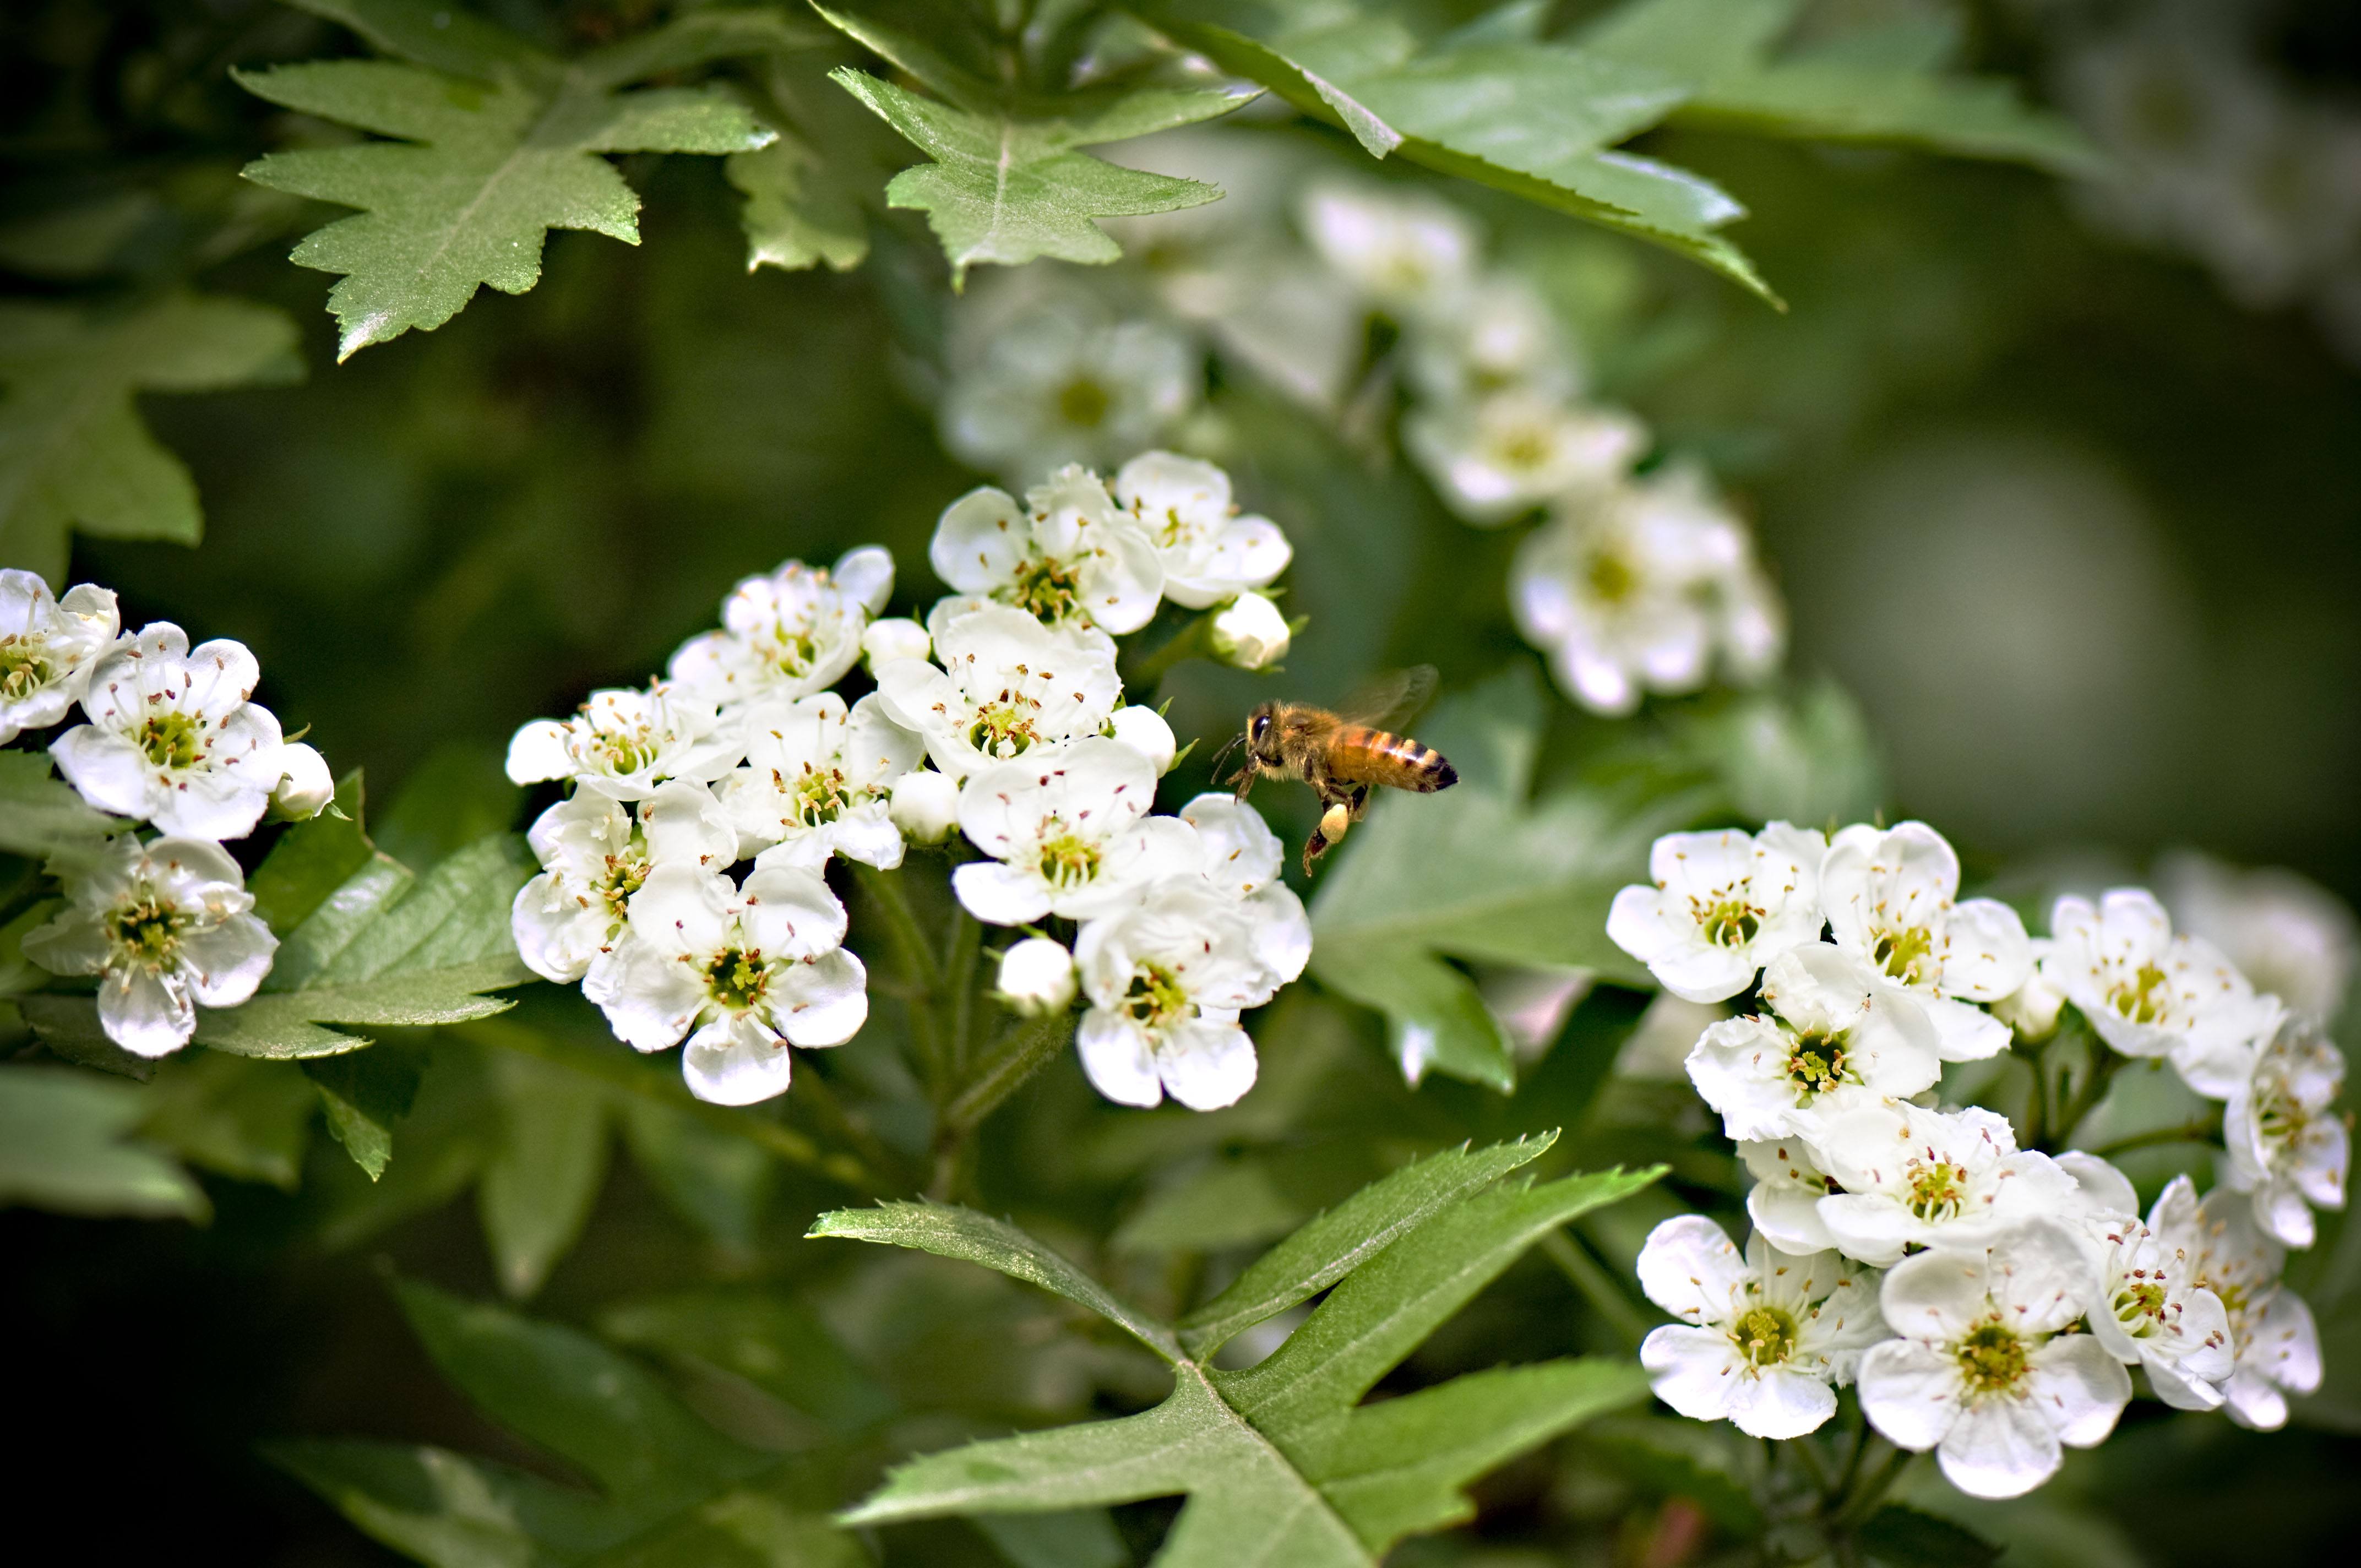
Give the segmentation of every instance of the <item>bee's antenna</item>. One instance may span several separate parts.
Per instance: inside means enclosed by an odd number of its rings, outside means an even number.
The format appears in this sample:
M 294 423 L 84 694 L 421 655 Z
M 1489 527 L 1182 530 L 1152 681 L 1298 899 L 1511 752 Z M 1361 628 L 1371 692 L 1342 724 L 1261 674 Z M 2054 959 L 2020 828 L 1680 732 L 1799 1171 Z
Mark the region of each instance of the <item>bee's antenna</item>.
M 1227 758 L 1246 742 L 1246 733 L 1242 730 L 1232 737 L 1216 751 L 1211 762 L 1211 773 L 1213 783 L 1220 784 L 1222 769 Z

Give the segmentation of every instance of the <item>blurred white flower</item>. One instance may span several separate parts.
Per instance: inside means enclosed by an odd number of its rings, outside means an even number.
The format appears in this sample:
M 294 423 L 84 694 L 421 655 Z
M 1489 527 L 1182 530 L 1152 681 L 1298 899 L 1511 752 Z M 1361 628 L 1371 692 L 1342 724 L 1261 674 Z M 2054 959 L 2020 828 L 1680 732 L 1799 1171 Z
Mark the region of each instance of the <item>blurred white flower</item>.
M 848 708 L 840 694 L 825 692 L 792 701 L 757 704 L 745 715 L 747 763 L 722 776 L 714 791 L 737 832 L 740 855 L 757 855 L 757 864 L 821 868 L 833 853 L 886 871 L 902 863 L 902 835 L 891 818 L 889 803 L 895 783 L 923 762 L 926 748 L 917 735 L 891 719 L 874 693 Z
M 520 889 L 511 905 L 511 932 L 522 960 L 536 973 L 561 984 L 579 981 L 627 936 L 629 902 L 655 866 L 675 863 L 708 872 L 721 872 L 736 860 L 738 836 L 727 815 L 704 784 L 677 779 L 661 786 L 640 806 L 636 822 L 631 806 L 587 789 L 543 812 L 526 836 L 543 871 Z
M 632 942 L 619 948 L 620 962 L 594 972 L 584 994 L 602 1008 L 616 1036 L 641 1051 L 663 1050 L 688 1036 L 682 1070 L 692 1093 L 714 1103 L 743 1105 L 786 1091 L 792 1071 L 788 1046 L 831 1047 L 852 1037 L 867 1019 L 866 970 L 840 944 L 847 926 L 843 906 L 815 871 L 784 867 L 756 869 L 737 887 L 724 875 L 682 863 L 654 867 L 630 903 Z
M 1878 1266 L 1891 1265 L 1917 1245 L 1953 1252 L 1979 1248 L 2035 1217 L 2081 1214 L 2088 1208 L 2073 1178 L 2043 1153 L 2017 1150 L 2014 1130 L 2004 1117 L 1976 1105 L 1948 1113 L 1891 1102 L 1848 1106 L 1818 1126 L 1813 1151 L 1819 1166 L 1843 1189 L 1820 1199 L 1816 1205 L 1820 1221 L 1845 1254 Z
M 2032 974 L 2032 948 L 2020 917 L 2009 906 L 1989 899 L 1955 900 L 1960 876 L 1957 855 L 1943 837 L 1923 822 L 1911 821 L 1885 830 L 1861 824 L 1837 833 L 1820 867 L 1820 897 L 1837 946 L 1876 968 L 1890 982 L 1919 995 L 1937 1029 L 1943 1060 L 1966 1061 L 1989 1058 L 2008 1047 L 2009 1027 L 1970 1003 L 1996 1001 L 2018 991 Z
M 1021 1015 L 1037 1017 L 1060 1013 L 1070 1006 L 1079 992 L 1073 956 L 1064 946 L 1048 938 L 1029 938 L 1014 944 L 1001 958 L 995 992 L 1003 1003 Z
M 2045 1040 L 2054 1034 L 2067 998 L 2054 978 L 2054 970 L 2045 969 L 2042 961 L 2051 944 L 2048 938 L 2030 938 L 2028 950 L 2035 965 L 2017 990 L 1991 1003 L 1989 1011 L 2020 1038 L 2030 1043 Z
M 1252 927 L 1239 906 L 1195 874 L 1149 887 L 1137 903 L 1114 916 L 1084 924 L 1074 952 L 1090 1006 L 1079 1027 L 1076 1043 L 1085 1073 L 1099 1092 L 1120 1104 L 1155 1106 L 1166 1093 L 1191 1109 L 1210 1110 L 1234 1103 L 1253 1086 L 1257 1066 L 1253 1042 L 1236 1020 L 1240 1010 L 1268 1002 L 1280 981 L 1253 951 Z
M 2145 888 L 2107 891 L 2096 905 L 2071 894 L 2058 900 L 2051 914 L 2051 942 L 2040 959 L 2042 972 L 2082 1013 L 2107 1045 L 2127 1057 L 2169 1057 L 2189 1087 L 2211 1099 L 2225 1099 L 2246 1080 L 2259 1045 L 2277 1025 L 2279 1008 L 2272 999 L 2257 995 L 2244 976 L 2207 942 L 2174 934 L 2164 906 Z
M 1532 284 L 1512 272 L 1495 270 L 1412 324 L 1405 338 L 1405 364 L 1411 384 L 1422 397 L 1438 402 L 1465 402 L 1510 388 L 1522 388 L 1549 398 L 1569 399 L 1582 390 L 1582 378 L 1555 311 Z
M 1646 965 L 1664 989 L 1690 1002 L 1719 1002 L 1746 991 L 1763 967 L 1784 951 L 1817 939 L 1824 921 L 1818 903 L 1818 870 L 1827 844 L 1820 833 L 1773 821 L 1754 837 L 1737 830 L 1664 835 L 1652 847 L 1649 870 L 1654 885 L 1629 885 L 1617 894 L 1609 911 L 1607 934 L 1624 950 Z
M 52 973 L 101 976 L 96 999 L 100 1023 L 108 1038 L 126 1051 L 146 1058 L 163 1057 L 186 1046 L 196 1025 L 195 1007 L 228 1008 L 248 1001 L 271 968 L 278 940 L 252 912 L 254 902 L 236 861 L 214 842 L 167 836 L 144 846 L 128 834 L 111 839 L 92 859 L 62 869 L 67 905 L 57 916 L 23 935 L 23 954 Z
M 960 499 L 943 512 L 929 546 L 929 560 L 939 576 L 959 593 L 1011 604 L 1050 626 L 1087 623 L 1112 634 L 1137 630 L 1153 617 L 1165 584 L 1157 547 L 1131 514 L 1118 508 L 1095 473 L 1070 465 L 1027 492 L 1024 506 L 997 488 L 981 488 Z
M 831 686 L 861 656 L 868 619 L 884 605 L 892 591 L 895 569 L 890 554 L 877 545 L 848 551 L 831 568 L 818 568 L 789 560 L 770 575 L 743 578 L 722 603 L 722 629 L 694 636 L 674 653 L 668 667 L 672 684 L 681 693 L 725 713 L 753 702 L 791 700 Z
M 0 745 L 14 740 L 20 732 L 60 722 L 86 689 L 93 668 L 120 633 L 120 621 L 114 591 L 86 584 L 74 587 L 60 600 L 38 574 L 16 568 L 0 568 Z
M 960 821 L 967 838 L 993 860 L 959 866 L 952 877 L 959 901 L 981 921 L 1004 926 L 1027 925 L 1053 915 L 1082 921 L 1110 914 L 1138 896 L 1148 884 L 1196 869 L 1202 853 L 1193 828 L 1177 817 L 1152 817 L 1157 774 L 1148 758 L 1115 740 L 1085 739 L 1038 761 L 1022 758 L 981 770 L 968 778 L 961 795 Z
M 1112 652 L 1061 637 L 1027 614 L 1010 606 L 988 605 L 960 616 L 937 631 L 934 640 L 942 668 L 915 661 L 897 661 L 880 669 L 877 690 L 889 718 L 921 733 L 936 766 L 957 780 L 995 762 L 1060 749 L 1073 740 L 1102 734 L 1122 695 Z
M 2292 1009 L 2316 1021 L 2332 1022 L 2341 1010 L 2361 946 L 2361 935 L 2350 908 L 2334 894 L 2297 873 L 2280 869 L 2242 870 L 2194 851 L 2167 855 L 2158 868 L 2158 888 L 2178 930 L 2210 943 L 2244 973 L 2257 991 L 2276 994 Z
M 960 794 L 957 781 L 937 771 L 922 770 L 905 774 L 893 784 L 888 807 L 888 817 L 908 841 L 932 845 L 945 841 L 956 827 Z
M 1743 1258 L 1718 1224 L 1700 1215 L 1683 1215 L 1662 1223 L 1651 1233 L 1637 1260 L 1637 1277 L 1650 1300 L 1682 1321 L 1652 1330 L 1639 1353 L 1655 1396 L 1683 1416 L 1700 1420 L 1728 1420 L 1751 1437 L 1788 1440 L 1818 1429 L 1838 1409 L 1832 1386 L 1850 1382 L 1865 1349 L 1890 1336 L 1877 1308 L 1877 1274 L 1826 1250 L 1798 1256 L 1775 1249 L 1759 1234 L 1751 1239 Z
M 1158 550 L 1163 569 L 1163 597 L 1187 609 L 1208 609 L 1247 590 L 1265 587 L 1288 566 L 1292 552 L 1283 533 L 1266 517 L 1236 515 L 1228 475 L 1213 464 L 1155 450 L 1129 459 L 1116 475 L 1112 488 L 1115 501 L 1128 512 Z
M 1118 708 L 1108 719 L 1108 736 L 1148 758 L 1159 776 L 1170 772 L 1177 760 L 1178 743 L 1168 721 L 1154 708 L 1136 704 Z
M 88 721 L 60 734 L 49 749 L 60 771 L 92 805 L 118 815 L 151 821 L 167 835 L 217 840 L 244 837 L 258 824 L 283 774 L 281 726 L 269 710 L 247 700 L 259 678 L 258 663 L 244 644 L 224 638 L 191 649 L 184 631 L 170 622 L 157 622 L 114 644 L 91 668 L 81 702 Z
M 1637 420 L 1620 412 L 1575 404 L 1543 392 L 1513 386 L 1470 400 L 1432 403 L 1404 416 L 1402 442 L 1456 515 L 1481 527 L 1502 524 L 1543 503 L 1567 496 L 1598 492 L 1623 477 L 1649 444 L 1645 429 Z
M 1110 465 L 1157 443 L 1195 407 L 1203 391 L 1202 355 L 1180 332 L 1148 320 L 1112 321 L 1095 301 L 1077 292 L 1043 296 L 996 323 L 979 355 L 954 368 L 940 407 L 941 437 L 951 451 L 978 468 L 1008 477 L 1042 472 L 1065 464 Z
M 694 693 L 660 682 L 643 690 L 606 689 L 592 693 L 571 719 L 538 719 L 521 727 L 511 739 L 505 765 L 509 779 L 521 784 L 560 779 L 572 779 L 583 789 L 624 801 L 648 798 L 665 781 L 677 778 L 709 784 L 736 765 L 745 754 L 743 717 L 725 720 Z
M 2285 1424 L 2289 1414 L 2285 1394 L 2309 1394 L 2319 1389 L 2323 1370 L 2318 1333 L 2309 1306 L 2280 1281 L 2286 1252 L 2256 1224 L 2251 1203 L 2245 1195 L 2219 1188 L 2200 1202 L 2187 1176 L 2169 1182 L 2150 1213 L 2149 1227 L 2165 1245 L 2185 1251 L 2193 1261 L 2192 1276 L 2225 1307 L 2235 1357 L 2233 1371 L 2223 1387 L 2227 1413 L 2241 1426 L 2271 1431 Z
M 2228 1097 L 2223 1134 L 2228 1158 L 2222 1183 L 2232 1191 L 2252 1193 L 2255 1222 L 2265 1234 L 2289 1248 L 2309 1248 L 2316 1239 L 2312 1208 L 2340 1210 L 2345 1206 L 2349 1136 L 2345 1123 L 2334 1109 L 2344 1083 L 2346 1062 L 2310 1020 L 2290 1017 L 2257 1055 L 2247 1077 Z
M 1217 657 L 1237 668 L 1252 670 L 1264 668 L 1287 655 L 1291 641 L 1291 628 L 1274 602 L 1258 593 L 1246 592 L 1215 617 L 1211 627 L 1211 644 Z
M 1880 1433 L 1904 1450 L 1936 1450 L 1944 1476 L 1969 1496 L 1993 1498 L 2021 1496 L 2050 1478 L 2062 1462 L 2061 1445 L 2090 1448 L 2105 1440 L 2134 1392 L 2128 1374 L 2094 1335 L 2068 1332 L 2095 1305 L 2089 1261 L 2076 1237 L 2057 1223 L 2034 1220 L 1970 1252 L 1935 1252 L 1903 1260 L 1886 1275 L 1880 1297 L 1884 1319 L 1901 1337 L 1873 1346 L 1863 1355 L 1857 1376 L 1863 1412 Z
M 1310 187 L 1300 201 L 1299 220 L 1306 239 L 1332 269 L 1363 296 L 1401 319 L 1447 308 L 1466 289 L 1477 265 L 1480 239 L 1472 223 L 1457 210 L 1427 195 L 1397 192 L 1370 181 L 1322 181 Z
M 281 776 L 272 791 L 269 813 L 274 819 L 292 821 L 308 820 L 320 815 L 335 800 L 335 782 L 323 755 L 314 748 L 303 742 L 287 742 L 282 745 L 280 758 Z
M 900 659 L 928 660 L 931 654 L 931 642 L 927 629 L 917 621 L 905 618 L 889 618 L 872 621 L 862 632 L 861 642 L 862 660 L 873 674 L 880 665 Z
M 1811 1136 L 1828 1115 L 1850 1103 L 1911 1097 L 1933 1086 L 1940 1074 L 1937 1033 L 1916 998 L 1882 984 L 1874 971 L 1830 944 L 1815 942 L 1791 948 L 1773 959 L 1763 973 L 1761 994 L 1779 1021 L 1752 1015 L 1719 1022 L 1705 1030 L 1687 1058 L 1688 1072 L 1702 1099 L 1723 1117 L 1725 1135 L 1739 1142 Z

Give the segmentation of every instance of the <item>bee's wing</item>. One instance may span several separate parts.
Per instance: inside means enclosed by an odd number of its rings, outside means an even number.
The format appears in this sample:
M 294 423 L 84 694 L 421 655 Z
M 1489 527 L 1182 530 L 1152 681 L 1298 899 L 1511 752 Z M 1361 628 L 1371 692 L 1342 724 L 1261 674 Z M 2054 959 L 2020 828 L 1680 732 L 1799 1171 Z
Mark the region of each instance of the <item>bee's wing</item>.
M 1346 722 L 1384 729 L 1399 729 L 1420 713 L 1434 695 L 1439 676 L 1433 665 L 1422 664 L 1377 676 L 1354 692 L 1338 708 L 1339 716 Z

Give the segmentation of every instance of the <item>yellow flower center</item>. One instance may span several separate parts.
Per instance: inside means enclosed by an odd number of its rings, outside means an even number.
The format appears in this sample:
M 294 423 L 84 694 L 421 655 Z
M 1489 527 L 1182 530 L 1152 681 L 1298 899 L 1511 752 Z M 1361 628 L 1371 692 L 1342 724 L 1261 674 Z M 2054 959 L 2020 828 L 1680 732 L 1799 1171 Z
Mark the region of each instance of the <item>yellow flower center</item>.
M 1726 948 L 1741 948 L 1754 940 L 1761 929 L 1762 910 L 1735 897 L 1694 912 L 1708 943 Z
M 46 638 L 31 633 L 0 636 L 0 700 L 13 702 L 22 699 L 53 678 L 54 673 L 47 656 Z
M 1587 579 L 1593 597 L 1607 605 L 1620 604 L 1631 596 L 1639 586 L 1639 574 L 1625 557 L 1612 551 L 1600 550 L 1591 555 L 1587 564 Z
M 1931 931 L 1920 926 L 1876 932 L 1872 948 L 1872 960 L 1890 977 L 1907 984 L 1923 983 L 1927 978 L 1922 968 L 1931 954 L 1933 940 Z
M 2027 1370 L 2027 1351 L 2021 1336 L 2004 1324 L 1993 1321 L 1978 1326 L 1960 1341 L 1955 1354 L 1971 1397 L 2003 1395 L 2015 1390 Z
M 1842 1036 L 1806 1035 L 1796 1037 L 1788 1060 L 1788 1076 L 1802 1096 L 1807 1100 L 1828 1092 L 1848 1079 L 1850 1070 Z
M 1934 1224 L 1955 1217 L 1966 1195 L 1966 1172 L 1962 1167 L 1940 1158 L 1930 1165 L 1918 1166 L 1911 1171 L 1908 1181 L 1910 1212 L 1922 1221 Z
M 1082 376 L 1071 379 L 1059 391 L 1057 402 L 1059 416 L 1063 422 L 1082 429 L 1095 429 L 1104 421 L 1112 407 L 1112 400 L 1104 386 L 1090 377 Z
M 185 914 L 150 894 L 145 897 L 117 905 L 109 916 L 109 938 L 118 959 L 158 970 L 172 967 L 181 934 L 190 921 Z
M 1151 961 L 1138 965 L 1126 997 L 1123 1009 L 1143 1025 L 1153 1028 L 1188 1016 L 1191 1007 L 1187 991 L 1170 970 Z
M 190 768 L 202 759 L 207 748 L 203 733 L 206 726 L 203 720 L 176 710 L 156 714 L 143 723 L 137 741 L 151 762 L 159 767 L 176 770 Z
M 770 974 L 760 951 L 730 948 L 718 955 L 708 971 L 708 992 L 713 1001 L 734 1012 L 745 1012 L 759 1004 L 766 993 Z
M 1731 1332 L 1731 1341 L 1750 1365 L 1758 1369 L 1782 1365 L 1789 1359 L 1795 1347 L 1796 1327 L 1792 1318 L 1779 1309 L 1760 1305 L 1743 1315 Z
M 1041 847 L 1038 862 L 1041 873 L 1053 886 L 1065 889 L 1085 884 L 1094 879 L 1101 861 L 1101 851 L 1096 846 L 1068 831 L 1045 842 Z
M 2140 966 L 2132 981 L 2119 983 L 2108 993 L 2107 1003 L 2125 1019 L 2144 1025 L 2154 1024 L 2163 1017 L 2170 1004 L 2171 998 L 2166 988 L 2167 977 L 2163 970 L 2150 963 Z

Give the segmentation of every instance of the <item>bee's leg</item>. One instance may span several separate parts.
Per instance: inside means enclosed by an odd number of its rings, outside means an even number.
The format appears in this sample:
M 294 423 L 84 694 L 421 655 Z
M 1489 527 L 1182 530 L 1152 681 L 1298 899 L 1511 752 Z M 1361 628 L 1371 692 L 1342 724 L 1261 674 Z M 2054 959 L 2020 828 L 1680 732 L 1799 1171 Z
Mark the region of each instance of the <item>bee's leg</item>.
M 1301 861 L 1303 872 L 1308 878 L 1315 873 L 1315 863 L 1329 847 L 1329 841 L 1319 828 L 1315 828 L 1304 843 Z
M 1365 816 L 1371 792 L 1367 784 L 1353 786 L 1349 794 L 1349 819 L 1357 821 Z M 1342 837 L 1340 832 L 1333 837 Z

